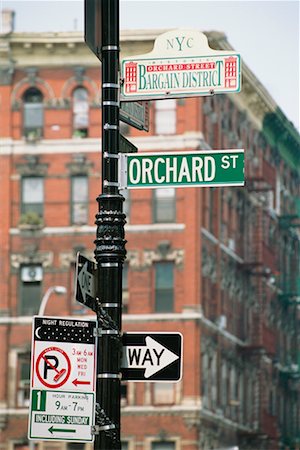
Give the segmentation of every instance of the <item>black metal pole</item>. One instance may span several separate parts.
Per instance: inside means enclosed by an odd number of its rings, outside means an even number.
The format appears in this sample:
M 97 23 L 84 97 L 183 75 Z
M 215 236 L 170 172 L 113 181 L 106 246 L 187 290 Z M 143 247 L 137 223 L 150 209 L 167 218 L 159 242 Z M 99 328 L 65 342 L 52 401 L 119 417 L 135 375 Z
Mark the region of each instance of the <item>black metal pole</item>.
M 122 267 L 126 255 L 124 233 L 125 216 L 122 211 L 122 203 L 124 199 L 119 193 L 118 186 L 119 116 L 119 0 L 94 0 L 102 2 L 102 58 L 102 193 L 97 199 L 99 206 L 99 211 L 95 218 L 97 227 L 95 256 L 97 263 L 97 280 L 98 290 L 95 309 L 99 323 L 98 333 L 97 368 L 96 401 L 96 432 L 94 450 L 120 450 L 120 370 L 122 353 L 121 334 L 122 288 Z

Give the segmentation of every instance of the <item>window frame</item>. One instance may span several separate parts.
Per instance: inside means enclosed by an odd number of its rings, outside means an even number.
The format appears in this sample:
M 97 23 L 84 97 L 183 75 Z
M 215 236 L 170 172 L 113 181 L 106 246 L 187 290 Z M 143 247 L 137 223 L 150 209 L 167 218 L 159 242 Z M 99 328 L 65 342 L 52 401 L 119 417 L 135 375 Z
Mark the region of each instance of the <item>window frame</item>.
M 153 437 L 146 437 L 145 442 L 145 450 L 153 450 L 153 448 L 154 448 L 152 444 L 164 443 L 174 443 L 174 450 L 180 450 L 181 448 L 181 438 L 176 436 L 168 436 L 166 439 L 152 436 Z
M 31 362 L 30 351 L 17 352 L 17 369 L 16 378 L 17 376 L 16 385 L 16 408 L 28 407 L 30 403 L 30 378 Z M 28 378 L 23 380 L 22 376 L 22 363 L 24 362 L 28 364 Z

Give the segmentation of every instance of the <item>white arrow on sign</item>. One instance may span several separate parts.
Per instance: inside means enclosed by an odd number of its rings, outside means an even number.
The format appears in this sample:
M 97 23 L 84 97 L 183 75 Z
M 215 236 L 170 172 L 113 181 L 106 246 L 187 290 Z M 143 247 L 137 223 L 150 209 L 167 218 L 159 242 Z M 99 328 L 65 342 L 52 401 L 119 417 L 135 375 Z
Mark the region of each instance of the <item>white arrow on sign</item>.
M 89 296 L 94 298 L 95 294 L 95 292 L 94 275 L 88 271 L 88 262 L 85 262 L 85 263 L 78 275 L 78 280 L 81 292 L 84 302 L 85 304 L 87 301 L 86 295 L 90 295 Z
M 149 378 L 178 359 L 180 357 L 153 339 L 149 336 L 145 337 L 146 346 L 125 346 L 124 349 L 122 365 L 123 368 L 138 369 L 145 369 L 145 378 Z

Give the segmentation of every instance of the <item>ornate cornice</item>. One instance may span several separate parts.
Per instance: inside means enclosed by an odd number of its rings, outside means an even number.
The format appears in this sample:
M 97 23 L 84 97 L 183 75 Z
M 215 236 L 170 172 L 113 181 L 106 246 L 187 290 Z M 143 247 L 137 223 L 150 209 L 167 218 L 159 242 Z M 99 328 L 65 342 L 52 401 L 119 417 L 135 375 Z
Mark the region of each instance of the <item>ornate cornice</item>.
M 71 163 L 67 163 L 66 166 L 68 171 L 70 175 L 88 174 L 90 173 L 92 169 L 94 164 L 91 161 L 87 160 L 87 156 L 81 153 L 77 153 L 73 155 L 72 159 L 73 159 Z
M 162 252 L 159 248 L 155 250 L 145 250 L 143 253 L 143 268 L 146 268 L 151 267 L 154 262 L 165 261 L 174 261 L 175 265 L 181 267 L 182 267 L 184 259 L 184 249 L 171 249 L 166 252 Z
M 0 70 L 0 86 L 11 85 L 14 72 L 14 68 L 12 66 L 9 66 L 5 67 L 1 67 Z
M 60 267 L 66 269 L 70 268 L 70 266 L 76 262 L 76 256 L 78 249 L 74 248 L 74 250 L 73 251 L 65 252 L 61 252 L 59 255 L 59 259 Z M 94 254 L 92 251 L 88 251 L 84 249 L 79 252 L 84 255 L 87 259 L 94 260 Z
M 19 174 L 23 176 L 27 175 L 38 176 L 45 176 L 47 172 L 48 168 L 48 164 L 46 163 L 40 163 L 39 160 L 39 156 L 37 155 L 25 155 L 24 158 L 27 162 L 23 163 L 16 164 L 16 170 Z
M 28 264 L 37 264 L 41 265 L 45 268 L 51 267 L 53 262 L 53 252 L 47 252 L 39 251 L 33 254 L 31 252 L 26 254 L 27 253 L 12 253 L 11 256 L 11 267 L 14 269 L 19 269 L 21 265 Z

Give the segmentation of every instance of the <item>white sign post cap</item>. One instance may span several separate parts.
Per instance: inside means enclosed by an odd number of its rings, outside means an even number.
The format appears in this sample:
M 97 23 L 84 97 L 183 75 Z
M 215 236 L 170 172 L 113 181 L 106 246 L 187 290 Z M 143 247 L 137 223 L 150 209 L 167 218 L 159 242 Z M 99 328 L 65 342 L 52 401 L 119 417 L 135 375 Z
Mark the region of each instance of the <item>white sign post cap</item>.
M 133 60 L 153 57 L 155 59 L 165 57 L 177 57 L 192 56 L 196 57 L 201 56 L 219 56 L 222 54 L 222 50 L 216 50 L 209 47 L 207 36 L 200 30 L 179 28 L 179 29 L 172 30 L 159 35 L 155 40 L 152 51 L 146 54 L 140 55 L 135 55 L 125 60 L 133 59 Z M 236 55 L 236 51 L 223 50 L 225 55 L 229 55 L 231 54 Z
M 140 57 L 144 56 L 149 58 L 154 57 L 159 57 L 168 56 L 172 57 L 185 56 L 213 56 L 220 55 L 223 50 L 213 50 L 208 44 L 208 40 L 205 34 L 198 30 L 179 28 L 159 35 L 155 40 L 152 51 L 144 55 L 140 55 Z M 223 52 L 227 55 L 231 53 L 236 55 L 236 52 L 227 50 Z M 139 59 L 136 55 L 134 58 Z

